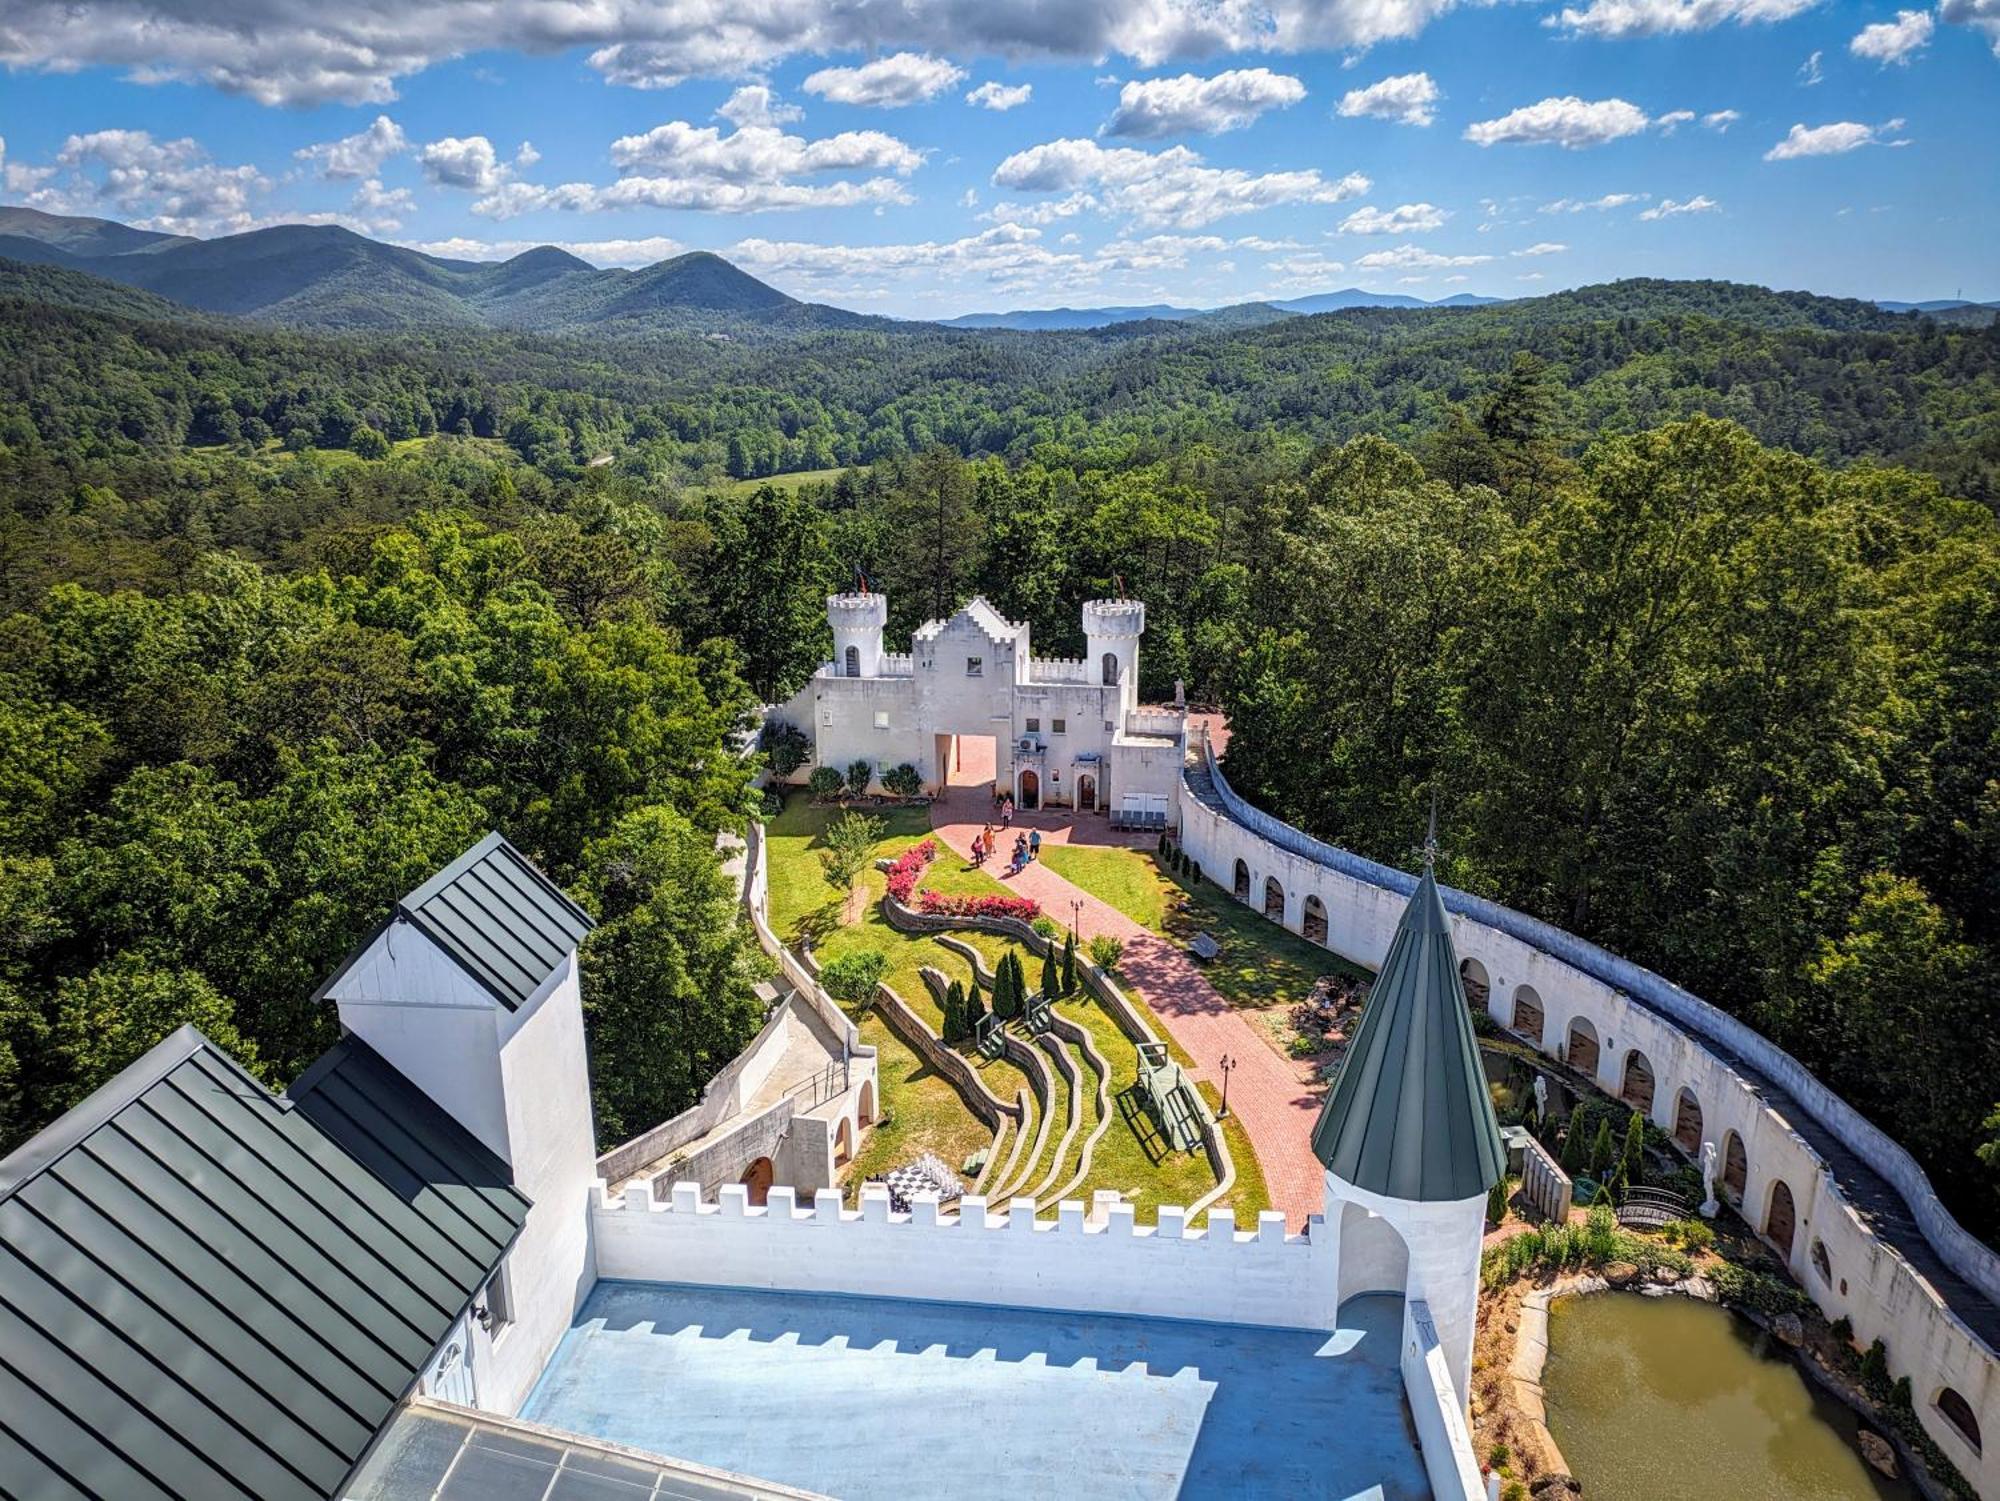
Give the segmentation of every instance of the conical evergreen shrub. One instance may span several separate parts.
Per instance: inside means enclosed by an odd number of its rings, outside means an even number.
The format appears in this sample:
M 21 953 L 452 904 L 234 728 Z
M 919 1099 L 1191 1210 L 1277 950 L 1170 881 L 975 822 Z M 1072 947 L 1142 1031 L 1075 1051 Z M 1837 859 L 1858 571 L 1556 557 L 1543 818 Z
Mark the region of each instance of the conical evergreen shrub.
M 1076 969 L 1076 945 L 1074 930 L 1066 934 L 1061 963 L 1061 992 L 1065 997 L 1074 994 L 1077 988 Z

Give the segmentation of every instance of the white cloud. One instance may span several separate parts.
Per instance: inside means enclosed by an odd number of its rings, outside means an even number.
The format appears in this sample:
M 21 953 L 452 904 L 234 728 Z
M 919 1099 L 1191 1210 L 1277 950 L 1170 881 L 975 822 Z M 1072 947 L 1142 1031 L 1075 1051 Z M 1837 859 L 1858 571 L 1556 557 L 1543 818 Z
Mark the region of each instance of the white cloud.
M 1764 160 L 1777 161 L 1807 157 L 1842 154 L 1869 145 L 1902 145 L 1903 141 L 1886 139 L 1902 128 L 1904 121 L 1896 118 L 1878 127 L 1852 121 L 1836 122 L 1810 128 L 1795 122 L 1786 137 L 1765 153 Z
M 7 161 L 5 137 L 0 137 L 0 186 L 10 193 L 26 196 L 39 190 L 46 181 L 55 175 L 58 169 L 52 166 L 38 167 Z
M 427 178 L 436 185 L 490 193 L 509 176 L 509 169 L 501 164 L 491 141 L 481 134 L 462 138 L 448 137 L 426 144 L 417 150 L 417 159 Z
M 838 104 L 879 107 L 902 107 L 928 101 L 963 80 L 965 71 L 944 59 L 918 53 L 902 52 L 855 67 L 831 67 L 813 73 L 803 81 L 803 89 Z
M 1147 139 L 1171 135 L 1219 133 L 1247 127 L 1268 110 L 1289 107 L 1305 98 L 1306 90 L 1298 78 L 1262 68 L 1226 71 L 1208 78 L 1192 74 L 1123 84 L 1118 106 L 1102 132 L 1107 135 Z
M 144 227 L 176 234 L 236 233 L 254 226 L 250 200 L 268 190 L 269 182 L 253 165 L 225 166 L 212 161 L 205 150 L 190 137 L 158 142 L 146 131 L 111 129 L 69 136 L 56 157 L 57 164 L 73 173 L 76 193 Z
M 1091 140 L 1071 138 L 1044 143 L 1013 154 L 998 164 L 992 179 L 996 186 L 1016 191 L 1073 193 L 1091 191 L 1107 211 L 1142 223 L 1197 228 L 1230 215 L 1286 204 L 1339 202 L 1365 194 L 1373 184 L 1359 172 L 1329 180 L 1316 169 L 1262 173 L 1207 167 L 1197 153 L 1182 145 L 1154 154 L 1135 148 L 1106 148 Z
M 687 247 L 668 237 L 553 242 L 554 246 L 598 266 L 646 266 L 682 253 Z M 400 242 L 404 247 L 442 258 L 483 261 L 502 261 L 552 242 L 526 240 L 488 241 L 456 237 L 441 240 Z
M 1705 114 L 1702 118 L 1702 126 L 1720 133 L 1725 133 L 1730 126 L 1741 119 L 1740 113 L 1733 109 L 1725 109 Z
M 516 169 L 524 170 L 538 163 L 541 159 L 541 154 L 534 146 L 531 141 L 523 140 L 518 147 L 512 163 Z
M 1427 202 L 1402 205 L 1386 210 L 1365 206 L 1348 215 L 1340 224 L 1340 232 L 1348 234 L 1373 235 L 1404 235 L 1427 232 L 1441 227 L 1448 216 L 1447 212 Z
M 1643 132 L 1652 121 L 1636 106 L 1618 97 L 1590 102 L 1575 96 L 1550 97 L 1495 119 L 1472 124 L 1464 131 L 1464 138 L 1486 148 L 1499 143 L 1556 144 L 1570 150 L 1591 147 Z
M 1540 272 L 1530 272 L 1517 275 L 1515 279 L 1522 282 L 1536 282 L 1544 279 L 1544 274 Z
M 1823 53 L 1815 49 L 1797 71 L 1797 78 L 1801 87 L 1814 86 L 1823 81 L 1822 61 Z
M 738 127 L 783 125 L 802 118 L 804 112 L 800 107 L 782 102 L 770 87 L 759 84 L 738 87 L 715 113 L 716 117 Z
M 350 204 L 350 212 L 357 221 L 367 226 L 369 233 L 384 234 L 400 228 L 406 216 L 415 212 L 417 207 L 413 194 L 406 188 L 386 189 L 378 178 L 367 178 L 359 185 Z
M 1374 85 L 1346 92 L 1337 108 L 1339 116 L 1380 118 L 1411 126 L 1429 126 L 1435 119 L 1435 105 L 1443 94 L 1426 72 L 1389 76 Z
M 1433 252 L 1413 244 L 1406 244 L 1393 249 L 1368 253 L 1355 262 L 1357 269 L 1372 270 L 1416 268 L 1446 268 L 1472 266 L 1490 262 L 1494 257 L 1485 254 L 1449 255 Z
M 1567 8 L 1542 23 L 1574 33 L 1609 39 L 1682 34 L 1705 31 L 1727 24 L 1745 26 L 1785 21 L 1813 7 L 1818 0 L 1595 0 L 1583 9 Z
M 1279 292 L 1321 288 L 1331 278 L 1342 274 L 1347 269 L 1345 263 L 1316 252 L 1309 252 L 1272 260 L 1266 263 L 1266 269 L 1278 278 L 1270 285 Z
M 1694 111 L 1682 109 L 1668 112 L 1656 118 L 1653 123 L 1665 135 L 1672 135 L 1680 125 L 1693 122 L 1696 116 Z
M 924 154 L 895 137 L 879 131 L 850 131 L 812 141 L 768 126 L 743 127 L 725 135 L 717 129 L 674 120 L 641 134 L 617 138 L 610 147 L 611 160 L 623 172 L 651 171 L 691 176 L 711 176 L 730 181 L 777 181 L 789 177 L 822 172 L 869 170 L 907 175 L 922 163 Z
M 322 177 L 337 180 L 374 177 L 388 158 L 405 152 L 408 143 L 401 127 L 387 115 L 378 115 L 367 129 L 335 141 L 309 145 L 294 152 L 295 158 L 313 165 Z
M 1086 192 L 1077 192 L 1060 199 L 1028 204 L 1005 201 L 996 204 L 982 216 L 994 222 L 1044 226 L 1100 209 L 1102 205 L 1094 195 Z
M 965 103 L 998 112 L 1004 112 L 1028 103 L 1032 95 L 1032 84 L 1006 85 L 990 79 L 965 94 Z
M 1510 252 L 1512 256 L 1517 258 L 1538 257 L 1566 252 L 1569 247 L 1564 243 L 1544 241 Z
M 1675 200 L 1671 198 L 1664 198 L 1657 204 L 1640 213 L 1637 217 L 1643 221 L 1655 221 L 1683 215 L 1719 212 L 1721 205 L 1705 195 L 1697 195 L 1689 200 Z
M 1585 200 L 1566 198 L 1560 199 L 1541 205 L 1538 211 L 1544 214 L 1583 212 L 1587 210 L 1606 211 L 1649 199 L 1651 194 L 1625 193 L 1609 193 L 1594 199 Z
M 1852 38 L 1849 49 L 1852 55 L 1887 65 L 1905 64 L 1931 41 L 1936 23 L 1928 11 L 1900 10 L 1895 21 L 1867 25 Z
M 1991 43 L 1995 56 L 2000 58 L 2000 0 L 1943 0 L 1938 12 L 1946 23 L 1970 26 L 1983 32 Z

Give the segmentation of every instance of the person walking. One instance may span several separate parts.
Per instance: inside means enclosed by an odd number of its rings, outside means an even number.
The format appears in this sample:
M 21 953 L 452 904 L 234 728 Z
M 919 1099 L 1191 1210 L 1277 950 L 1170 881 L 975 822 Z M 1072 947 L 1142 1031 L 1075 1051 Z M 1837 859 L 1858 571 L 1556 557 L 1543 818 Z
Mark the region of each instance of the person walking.
M 1038 860 L 1042 840 L 1040 830 L 1030 830 L 1029 839 L 1029 861 Z

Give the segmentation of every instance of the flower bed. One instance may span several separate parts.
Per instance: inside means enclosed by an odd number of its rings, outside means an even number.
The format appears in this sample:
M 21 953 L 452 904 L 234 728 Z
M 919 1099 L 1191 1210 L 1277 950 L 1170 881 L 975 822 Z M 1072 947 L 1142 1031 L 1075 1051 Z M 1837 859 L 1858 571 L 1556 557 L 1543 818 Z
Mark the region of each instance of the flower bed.
M 889 865 L 887 872 L 887 887 L 889 894 L 902 903 L 908 905 L 923 872 L 936 855 L 937 847 L 935 840 L 926 839 L 906 850 Z
M 1040 905 L 1031 899 L 1007 895 L 948 895 L 926 890 L 918 895 L 918 909 L 926 915 L 957 917 L 1012 918 L 1029 923 L 1041 913 Z M 892 871 L 891 890 L 895 889 Z

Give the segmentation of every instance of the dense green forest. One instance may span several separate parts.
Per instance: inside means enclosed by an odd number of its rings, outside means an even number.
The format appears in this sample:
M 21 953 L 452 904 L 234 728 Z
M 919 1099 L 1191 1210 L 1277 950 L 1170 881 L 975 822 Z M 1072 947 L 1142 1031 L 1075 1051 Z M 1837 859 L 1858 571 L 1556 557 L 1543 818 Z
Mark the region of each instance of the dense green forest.
M 2000 1085 L 2000 335 L 1816 299 L 1704 284 L 1628 283 L 1488 309 L 1352 312 L 1225 330 L 1149 325 L 1059 334 L 838 330 L 738 340 L 663 332 L 585 341 L 492 334 L 313 335 L 190 317 L 68 272 L 17 269 L 0 280 L 0 905 L 0 1135 L 18 1137 L 181 1019 L 196 1019 L 281 1081 L 327 1037 L 310 989 L 396 893 L 487 826 L 498 826 L 607 918 L 586 952 L 602 1133 L 611 1139 L 680 1106 L 752 1027 L 755 960 L 725 919 L 707 847 L 742 811 L 750 770 L 732 739 L 821 660 L 824 592 L 861 574 L 890 595 L 894 633 L 981 591 L 1058 653 L 1077 650 L 1077 601 L 1119 587 L 1148 601 L 1147 691 L 1182 680 L 1233 715 L 1230 773 L 1248 795 L 1332 841 L 1404 864 L 1435 791 L 1449 879 L 1590 935 L 1755 1022 L 1918 1152 L 1963 1217 L 1990 1235 L 2000 1223 Z M 843 465 L 835 482 L 782 489 L 728 481 Z

